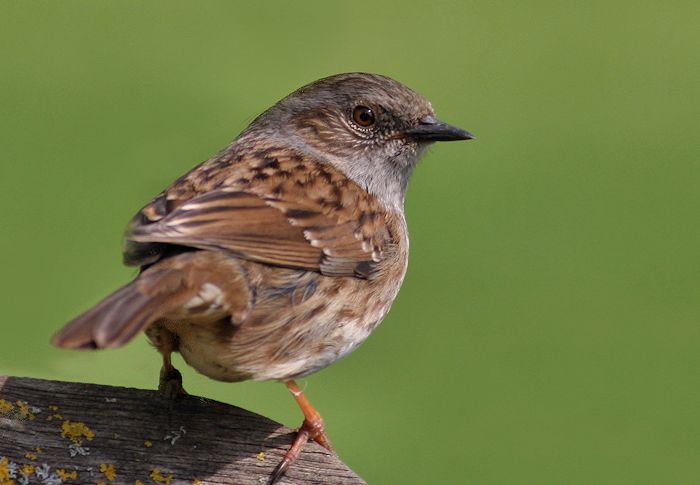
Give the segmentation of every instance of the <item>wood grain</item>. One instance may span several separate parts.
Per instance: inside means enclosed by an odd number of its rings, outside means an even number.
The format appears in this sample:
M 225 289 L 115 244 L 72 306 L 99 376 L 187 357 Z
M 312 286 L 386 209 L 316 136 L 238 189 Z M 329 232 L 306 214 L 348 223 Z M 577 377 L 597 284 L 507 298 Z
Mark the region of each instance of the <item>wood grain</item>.
M 0 484 L 42 483 L 55 485 L 63 483 L 118 484 L 156 483 L 175 484 L 264 484 L 292 441 L 293 430 L 261 416 L 233 406 L 190 395 L 173 402 L 167 401 L 154 391 L 89 384 L 0 376 Z M 365 483 L 335 456 L 316 444 L 310 442 L 280 484 L 361 484 Z

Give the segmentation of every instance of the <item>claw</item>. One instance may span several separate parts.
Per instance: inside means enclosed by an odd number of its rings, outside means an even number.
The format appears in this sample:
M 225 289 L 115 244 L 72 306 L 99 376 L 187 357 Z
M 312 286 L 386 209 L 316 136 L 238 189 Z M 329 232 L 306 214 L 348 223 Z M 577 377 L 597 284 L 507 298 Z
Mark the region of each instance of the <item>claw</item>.
M 285 474 L 290 465 L 295 462 L 300 454 L 303 447 L 309 439 L 309 432 L 302 427 L 298 431 L 295 439 L 292 445 L 285 455 L 281 462 L 277 465 L 270 478 L 267 485 L 272 485 Z
M 273 472 L 268 481 L 265 485 L 274 485 L 285 473 L 290 464 L 290 462 L 285 458 L 279 463 Z

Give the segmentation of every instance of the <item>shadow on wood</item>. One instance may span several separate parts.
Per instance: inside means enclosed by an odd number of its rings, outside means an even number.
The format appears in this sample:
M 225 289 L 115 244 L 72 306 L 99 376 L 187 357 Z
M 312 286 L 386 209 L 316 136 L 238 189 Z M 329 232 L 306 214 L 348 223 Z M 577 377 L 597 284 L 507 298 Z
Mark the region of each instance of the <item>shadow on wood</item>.
M 292 442 L 294 435 L 292 430 L 266 418 L 233 406 L 193 396 L 183 397 L 174 402 L 167 401 L 154 391 L 97 385 L 0 376 L 0 483 L 38 483 L 56 485 L 63 483 L 194 484 L 264 484 Z M 315 443 L 308 443 L 298 460 L 278 483 L 283 484 L 361 484 L 365 483 L 336 457 Z

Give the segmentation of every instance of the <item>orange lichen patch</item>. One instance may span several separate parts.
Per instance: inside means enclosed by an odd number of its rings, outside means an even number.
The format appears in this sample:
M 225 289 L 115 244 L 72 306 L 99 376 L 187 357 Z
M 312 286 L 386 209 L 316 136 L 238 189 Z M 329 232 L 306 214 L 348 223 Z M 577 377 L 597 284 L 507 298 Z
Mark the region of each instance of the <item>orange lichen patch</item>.
M 159 468 L 153 468 L 149 476 L 152 480 L 157 483 L 164 483 L 167 485 L 171 484 L 173 478 L 172 474 L 166 476 L 162 475 L 162 474 Z
M 69 472 L 64 469 L 60 468 L 56 470 L 57 477 L 58 476 L 62 481 L 66 482 L 65 481 L 77 480 L 78 476 L 78 472 L 74 470 L 70 472 Z
M 14 410 L 14 405 L 11 403 L 3 399 L 0 399 L 0 414 L 8 414 Z
M 30 476 L 34 474 L 36 470 L 35 466 L 31 464 L 25 464 L 20 467 L 20 473 L 25 476 Z
M 11 478 L 9 466 L 10 463 L 8 458 L 3 456 L 0 460 L 0 484 L 4 484 L 11 480 L 9 479 Z
M 256 455 L 258 456 L 256 456 L 259 461 L 264 461 L 265 459 L 265 453 L 261 451 L 261 452 Z
M 106 479 L 110 481 L 114 481 L 116 479 L 116 475 L 117 475 L 115 466 L 112 464 L 107 464 L 103 463 L 99 465 L 99 470 L 104 474 Z
M 28 403 L 18 400 L 15 403 L 18 408 L 19 417 L 22 419 L 34 420 L 35 416 L 32 411 Z
M 80 444 L 84 438 L 90 441 L 95 437 L 94 433 L 84 422 L 72 422 L 67 420 L 63 422 L 61 436 L 70 439 L 73 443 Z
M 153 445 L 152 441 L 148 440 L 144 441 L 144 446 L 148 448 L 151 448 Z
M 140 481 L 141 480 L 136 480 L 134 484 L 135 485 L 145 485 L 144 482 Z
M 36 461 L 38 458 L 37 454 L 32 452 L 26 452 L 24 455 L 25 458 L 29 460 Z

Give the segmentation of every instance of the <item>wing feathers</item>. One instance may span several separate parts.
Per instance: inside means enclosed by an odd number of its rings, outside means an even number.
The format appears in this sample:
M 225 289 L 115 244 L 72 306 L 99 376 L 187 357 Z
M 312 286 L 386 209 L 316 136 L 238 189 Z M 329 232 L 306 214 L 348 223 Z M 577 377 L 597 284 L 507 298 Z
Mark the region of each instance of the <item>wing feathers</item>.
M 301 171 L 299 159 L 280 159 L 274 164 L 260 164 L 255 159 L 248 161 L 248 171 L 243 176 L 226 179 L 231 185 L 211 189 L 180 203 L 164 204 L 173 208 L 155 221 L 137 216 L 126 236 L 125 262 L 138 262 L 139 257 L 150 262 L 152 253 L 163 250 L 163 245 L 177 245 L 228 251 L 242 258 L 273 265 L 316 271 L 333 276 L 366 276 L 368 269 L 383 258 L 383 247 L 393 242 L 386 220 L 380 216 L 382 209 L 373 197 L 333 168 L 306 160 Z M 261 183 L 250 184 L 257 176 Z M 148 211 L 149 205 L 144 212 L 156 213 L 155 209 Z
M 52 340 L 52 344 L 59 347 L 72 348 L 107 348 L 123 346 L 147 326 L 176 305 L 181 304 L 189 295 L 183 293 L 175 295 L 163 295 L 156 297 L 140 292 L 137 286 L 137 280 L 121 288 L 106 298 L 94 307 L 76 318 L 57 333 Z
M 180 254 L 167 259 L 143 271 L 134 281 L 114 292 L 91 309 L 76 318 L 56 334 L 52 340 L 53 345 L 69 348 L 106 348 L 122 346 L 155 321 L 162 318 L 186 318 L 190 320 L 220 318 L 230 314 L 233 323 L 244 321 L 251 310 L 254 302 L 254 297 L 239 263 L 221 252 L 199 251 Z M 188 307 L 187 302 L 194 300 L 199 302 L 200 309 Z M 209 286 L 216 290 L 208 295 L 205 289 Z

